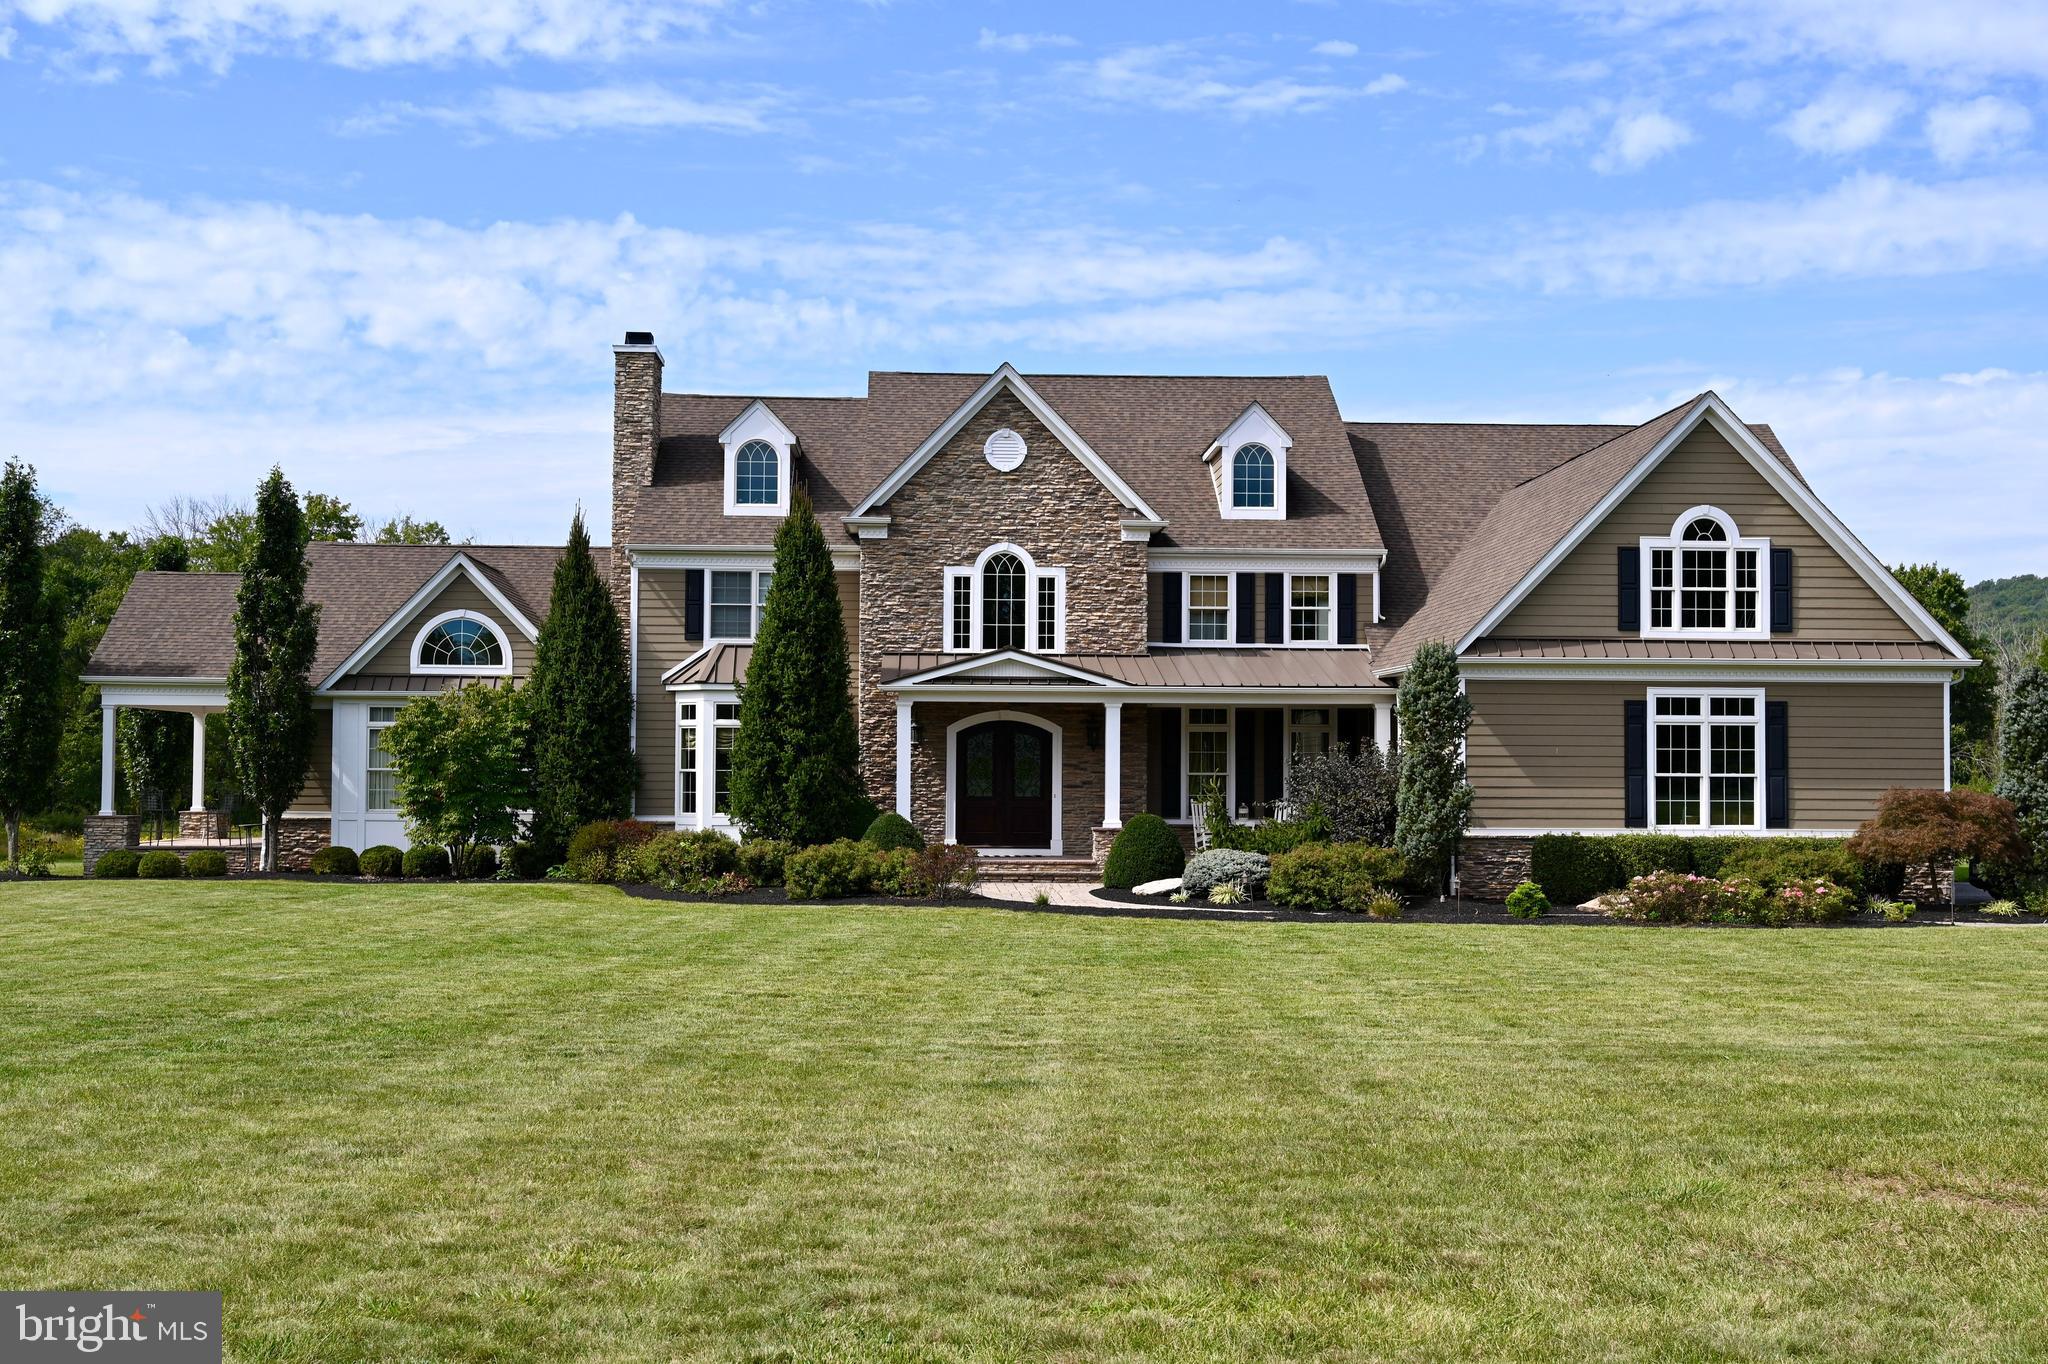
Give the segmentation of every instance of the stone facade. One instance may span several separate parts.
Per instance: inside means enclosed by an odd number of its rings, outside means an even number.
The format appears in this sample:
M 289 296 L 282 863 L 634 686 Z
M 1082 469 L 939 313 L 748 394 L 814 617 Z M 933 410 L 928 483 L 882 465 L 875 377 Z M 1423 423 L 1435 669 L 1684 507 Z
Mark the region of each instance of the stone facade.
M 220 841 L 225 839 L 231 831 L 231 818 L 226 811 L 198 810 L 189 810 L 180 811 L 178 819 L 178 836 L 181 840 L 198 841 Z
M 652 485 L 659 437 L 659 418 L 663 364 L 659 353 L 650 346 L 643 349 L 615 349 L 615 400 L 612 471 L 612 544 L 615 550 L 610 569 L 610 587 L 622 620 L 630 620 L 630 564 L 622 549 L 637 542 L 635 519 L 639 489 Z
M 1534 840 L 1526 838 L 1468 836 L 1464 843 L 1456 863 L 1458 891 L 1463 898 L 1487 901 L 1504 901 L 1517 884 L 1529 877 Z
M 331 823 L 328 819 L 295 819 L 287 817 L 279 823 L 279 870 L 302 871 L 309 870 L 313 854 L 330 845 Z
M 85 817 L 83 829 L 83 871 L 89 876 L 100 856 L 107 851 L 136 846 L 140 840 L 141 821 L 139 816 L 121 815 L 108 816 L 94 815 Z
M 991 544 L 1008 542 L 1028 552 L 1037 567 L 1063 567 L 1066 572 L 1065 642 L 1068 653 L 1143 653 L 1146 645 L 1146 545 L 1121 540 L 1122 505 L 1017 399 L 1004 391 L 986 405 L 886 505 L 892 520 L 887 539 L 863 541 L 858 665 L 863 779 L 871 799 L 884 808 L 894 808 L 895 700 L 878 688 L 882 653 L 944 651 L 944 568 L 970 565 Z M 1101 819 L 1100 751 L 1095 751 L 1093 787 L 1067 776 L 1064 845 L 1078 854 L 1090 845 L 1086 832 Z M 923 715 L 943 707 L 919 706 L 927 744 L 939 744 L 936 769 L 926 755 L 913 762 L 913 792 L 921 824 L 932 807 L 943 823 L 944 726 Z M 984 440 L 1002 426 L 1022 434 L 1029 451 L 1020 468 L 1004 474 L 991 467 L 981 453 Z M 1126 778 L 1126 809 L 1144 800 L 1143 765 L 1134 786 Z M 1025 707 L 1035 712 L 1094 709 L 1099 720 L 1100 707 Z M 1083 747 L 1070 738 L 1066 745 L 1069 770 Z M 1084 816 L 1079 806 L 1092 801 L 1093 816 Z

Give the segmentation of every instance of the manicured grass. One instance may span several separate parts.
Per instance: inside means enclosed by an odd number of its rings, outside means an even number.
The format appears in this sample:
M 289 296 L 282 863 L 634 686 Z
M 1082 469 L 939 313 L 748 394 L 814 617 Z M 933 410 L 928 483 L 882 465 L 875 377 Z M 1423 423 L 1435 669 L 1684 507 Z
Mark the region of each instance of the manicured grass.
M 1753 931 L 1181 923 L 995 912 L 670 906 L 569 886 L 172 885 L 0 886 L 0 1284 L 224 1289 L 232 1359 L 321 1361 L 751 1359 L 2021 1360 L 2048 1357 L 2040 1273 L 2048 1246 L 2048 930 Z

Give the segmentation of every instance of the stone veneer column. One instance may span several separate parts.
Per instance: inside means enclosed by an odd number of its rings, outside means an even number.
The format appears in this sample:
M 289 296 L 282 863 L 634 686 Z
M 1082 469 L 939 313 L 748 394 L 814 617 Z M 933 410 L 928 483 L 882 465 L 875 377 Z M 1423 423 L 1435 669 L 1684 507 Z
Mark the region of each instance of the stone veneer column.
M 615 397 L 612 473 L 612 551 L 609 582 L 616 607 L 629 625 L 630 570 L 624 548 L 637 540 L 635 520 L 640 490 L 652 485 L 658 444 L 663 358 L 648 333 L 628 333 L 629 342 L 613 347 L 615 358 Z M 643 336 L 650 338 L 645 343 L 632 339 Z
M 139 844 L 141 819 L 137 815 L 94 815 L 85 817 L 83 832 L 83 867 L 85 875 L 90 876 L 101 854 L 118 848 L 130 848 Z

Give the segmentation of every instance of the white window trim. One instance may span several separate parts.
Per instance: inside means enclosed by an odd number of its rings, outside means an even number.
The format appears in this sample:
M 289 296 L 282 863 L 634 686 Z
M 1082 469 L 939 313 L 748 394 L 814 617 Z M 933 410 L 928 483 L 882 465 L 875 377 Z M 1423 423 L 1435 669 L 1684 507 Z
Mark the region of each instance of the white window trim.
M 1770 638 L 1770 539 L 1742 537 L 1733 518 L 1714 506 L 1701 505 L 1685 510 L 1674 522 L 1669 535 L 1639 538 L 1640 637 L 1648 639 L 1718 639 L 1765 640 Z M 1652 551 L 1673 552 L 1673 621 L 1680 619 L 1683 550 L 1710 547 L 1724 549 L 1728 555 L 1726 599 L 1728 627 L 1721 629 L 1684 628 L 1679 626 L 1659 627 L 1652 626 Z M 1756 627 L 1749 629 L 1734 629 L 1736 580 L 1734 556 L 1736 550 L 1755 550 L 1758 568 Z M 1728 538 L 1719 545 L 1682 541 L 1683 532 L 1695 519 L 1708 518 L 1720 524 Z
M 1181 604 L 1182 608 L 1181 639 L 1185 644 L 1200 647 L 1221 647 L 1235 642 L 1237 622 L 1236 611 L 1237 586 L 1234 574 L 1218 572 L 1192 573 L 1182 574 Z M 1223 638 L 1211 640 L 1196 640 L 1192 632 L 1192 579 L 1197 576 L 1223 578 L 1225 585 L 1225 624 Z
M 675 793 L 672 809 L 674 826 L 678 828 L 699 828 L 704 810 L 702 794 L 703 748 L 700 720 L 703 702 L 695 695 L 676 695 L 674 720 L 676 731 L 674 766 Z M 691 750 L 697 758 L 690 784 L 686 786 L 681 758 L 684 751 L 683 736 L 686 730 L 696 742 Z M 687 789 L 696 808 L 686 812 L 684 795 Z M 683 714 L 685 706 L 693 708 L 687 723 Z
M 395 817 L 399 815 L 395 791 L 395 767 L 372 769 L 370 762 L 374 735 L 391 727 L 396 718 L 395 713 L 392 720 L 380 721 L 374 718 L 378 709 L 389 707 L 395 712 L 404 708 L 402 703 L 372 702 L 365 707 L 363 759 L 361 780 L 363 814 L 367 817 Z M 392 771 L 394 775 L 393 804 L 387 807 L 374 806 L 371 801 L 369 776 L 373 770 Z
M 1181 707 L 1180 712 L 1180 765 L 1179 822 L 1194 822 L 1190 765 L 1192 724 L 1191 715 L 1194 709 L 1221 710 L 1226 718 L 1220 730 L 1224 735 L 1225 772 L 1224 791 L 1226 818 L 1235 821 L 1238 804 L 1236 796 L 1238 774 L 1236 770 L 1236 706 L 1205 706 L 1201 707 Z M 1216 732 L 1217 727 L 1204 725 L 1205 732 Z
M 1337 613 L 1338 607 L 1337 574 L 1325 572 L 1298 572 L 1288 571 L 1285 576 L 1282 605 L 1286 618 L 1283 633 L 1283 643 L 1290 647 L 1309 648 L 1337 647 Z M 1327 616 L 1329 628 L 1326 638 L 1314 640 L 1296 640 L 1292 634 L 1293 588 L 1297 579 L 1321 579 L 1325 584 L 1328 599 Z
M 738 719 L 718 720 L 718 707 L 738 705 L 738 692 L 732 688 L 709 688 L 676 693 L 674 716 L 677 736 L 672 766 L 675 794 L 671 822 L 676 828 L 713 829 L 737 836 L 737 827 L 729 815 L 715 811 L 716 785 L 716 740 L 720 730 L 738 730 Z M 682 713 L 683 706 L 696 706 L 694 719 L 688 723 L 697 737 L 697 811 L 685 814 L 682 797 L 681 732 L 685 725 Z
M 1293 439 L 1258 402 L 1254 401 L 1220 434 L 1206 457 L 1215 460 L 1212 473 L 1221 518 L 1227 520 L 1285 520 L 1287 515 L 1287 468 Z M 1274 501 L 1271 507 L 1240 507 L 1234 504 L 1234 475 L 1236 454 L 1247 445 L 1263 445 L 1273 457 Z
M 943 569 L 941 613 L 943 650 L 947 654 L 1003 652 L 1007 651 L 1054 656 L 1066 652 L 1067 598 L 1066 567 L 1057 565 L 1040 567 L 1030 553 L 1014 543 L 1000 542 L 984 548 L 971 566 L 954 565 Z M 1006 552 L 1016 556 L 1025 569 L 1025 643 L 1021 649 L 988 646 L 984 640 L 983 570 L 992 556 Z M 1054 583 L 1056 620 L 1054 644 L 1050 649 L 1038 647 L 1038 584 L 1046 579 Z M 967 623 L 969 644 L 965 650 L 955 646 L 955 628 L 958 623 L 954 602 L 954 583 L 963 576 L 969 580 L 970 615 Z
M 772 567 L 760 568 L 713 564 L 704 568 L 705 645 L 752 643 L 757 637 L 764 605 L 761 578 L 765 575 L 772 575 Z M 749 630 L 744 636 L 718 635 L 712 630 L 716 614 L 711 588 L 718 573 L 739 573 L 748 575 Z
M 719 438 L 723 452 L 723 511 L 726 516 L 782 517 L 787 515 L 791 497 L 795 436 L 763 402 L 755 400 L 721 432 Z M 742 447 L 753 440 L 765 441 L 778 455 L 777 499 L 774 503 L 740 504 L 737 500 L 737 454 Z
M 1273 447 L 1264 440 L 1246 439 L 1228 448 L 1222 464 L 1223 476 L 1223 519 L 1240 520 L 1284 520 L 1286 516 L 1285 501 L 1285 483 L 1286 461 L 1284 451 Z M 1257 446 L 1267 451 L 1273 463 L 1274 500 L 1271 506 L 1246 506 L 1235 503 L 1236 461 L 1243 450 L 1251 446 Z
M 1767 775 L 1769 771 L 1766 718 L 1766 690 L 1761 688 L 1652 688 L 1647 691 L 1644 779 L 1649 831 L 1661 833 L 1717 834 L 1763 832 L 1767 821 Z M 1696 723 L 1701 729 L 1700 807 L 1702 824 L 1667 824 L 1657 821 L 1657 702 L 1665 698 L 1696 698 L 1702 701 L 1702 715 L 1664 723 Z M 1717 825 L 1707 822 L 1711 811 L 1711 745 L 1706 729 L 1714 723 L 1751 725 L 1755 729 L 1754 822 L 1742 825 Z M 1755 704 L 1753 717 L 1714 717 L 1707 713 L 1712 698 L 1747 698 Z
M 415 634 L 411 648 L 411 670 L 414 675 L 468 676 L 509 676 L 513 670 L 513 657 L 510 636 L 497 621 L 479 612 L 463 609 L 441 612 L 425 622 Z M 473 621 L 491 630 L 499 642 L 501 661 L 499 665 L 483 666 L 428 664 L 421 662 L 421 650 L 429 634 L 440 625 L 457 619 Z

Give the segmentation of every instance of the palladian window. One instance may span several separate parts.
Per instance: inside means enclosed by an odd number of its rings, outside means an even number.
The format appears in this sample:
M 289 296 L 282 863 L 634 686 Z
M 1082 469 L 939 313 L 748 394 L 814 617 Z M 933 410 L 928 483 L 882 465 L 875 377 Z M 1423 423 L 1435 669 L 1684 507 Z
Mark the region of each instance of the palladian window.
M 973 567 L 946 568 L 942 601 L 943 635 L 949 653 L 1006 650 L 1057 653 L 1064 649 L 1065 568 L 1039 568 L 1024 549 L 1005 544 L 986 549 Z
M 1767 542 L 1740 539 L 1731 520 L 1712 508 L 1702 508 L 1683 517 L 1671 537 L 1644 541 L 1647 558 L 1647 631 L 1654 634 L 1758 634 L 1761 628 Z
M 491 624 L 468 614 L 456 614 L 433 622 L 418 638 L 414 660 L 416 669 L 428 672 L 505 671 L 508 660 L 503 641 Z
M 764 440 L 748 440 L 735 455 L 735 500 L 739 505 L 760 506 L 773 506 L 779 501 L 779 458 L 774 448 Z

